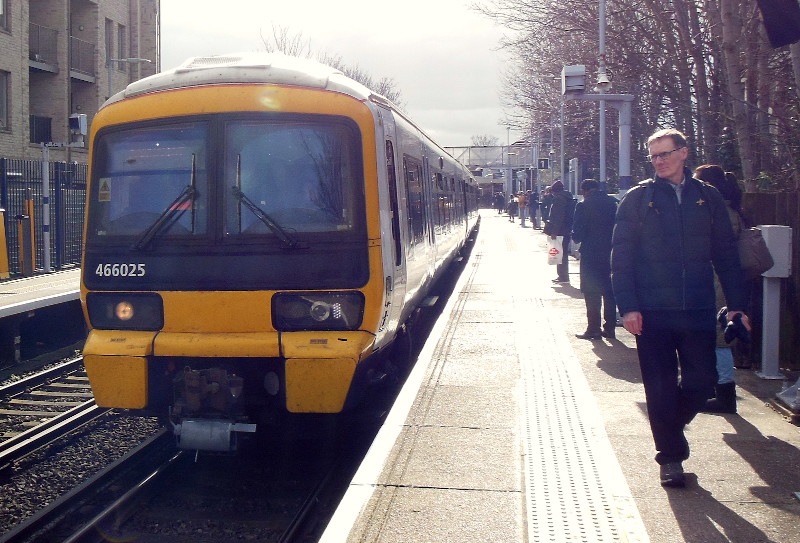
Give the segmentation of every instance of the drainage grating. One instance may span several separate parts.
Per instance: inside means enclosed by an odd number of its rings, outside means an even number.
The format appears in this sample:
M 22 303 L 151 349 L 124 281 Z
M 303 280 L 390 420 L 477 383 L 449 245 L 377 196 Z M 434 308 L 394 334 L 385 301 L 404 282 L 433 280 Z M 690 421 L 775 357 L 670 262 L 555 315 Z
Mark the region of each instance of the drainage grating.
M 550 315 L 540 299 L 519 300 L 525 304 L 529 318 L 518 320 L 517 346 L 523 372 L 525 420 L 527 427 L 521 429 L 525 438 L 525 467 L 529 542 L 645 542 L 649 540 L 607 436 L 590 388 L 567 339 L 554 336 L 553 323 L 558 321 L 557 315 Z

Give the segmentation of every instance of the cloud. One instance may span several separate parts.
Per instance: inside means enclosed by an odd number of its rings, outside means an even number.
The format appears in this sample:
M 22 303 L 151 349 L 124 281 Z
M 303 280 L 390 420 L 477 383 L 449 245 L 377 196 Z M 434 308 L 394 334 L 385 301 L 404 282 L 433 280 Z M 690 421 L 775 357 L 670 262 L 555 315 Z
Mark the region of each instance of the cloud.
M 324 51 L 341 57 L 346 63 L 359 66 L 377 79 L 388 77 L 396 81 L 409 115 L 443 146 L 469 145 L 472 135 L 491 134 L 505 141 L 506 131 L 497 121 L 503 117 L 499 96 L 499 80 L 503 59 L 501 54 L 493 50 L 500 37 L 500 31 L 480 15 L 468 9 L 470 0 L 406 0 L 399 9 L 376 11 L 374 2 L 365 0 L 309 0 L 291 3 L 264 2 L 260 0 L 229 0 L 224 8 L 190 0 L 171 0 L 162 3 L 162 69 L 172 69 L 189 57 L 245 51 L 264 50 L 261 35 L 271 36 L 273 26 L 286 29 L 310 41 L 314 51 Z

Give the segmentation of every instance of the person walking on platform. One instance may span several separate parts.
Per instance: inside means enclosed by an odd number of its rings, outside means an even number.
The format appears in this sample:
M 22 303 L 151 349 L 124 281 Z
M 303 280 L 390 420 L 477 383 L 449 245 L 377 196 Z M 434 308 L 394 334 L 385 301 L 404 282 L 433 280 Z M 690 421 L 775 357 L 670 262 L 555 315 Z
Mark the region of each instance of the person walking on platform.
M 520 220 L 520 224 L 524 229 L 526 220 L 528 207 L 527 198 L 524 192 L 520 190 L 517 196 L 518 208 L 518 212 Z
M 507 210 L 508 212 L 510 222 L 515 222 L 515 218 L 518 212 L 518 201 L 516 195 L 512 192 L 508 202 Z
M 612 284 L 625 329 L 635 335 L 650 424 L 657 452 L 655 459 L 660 466 L 660 483 L 666 487 L 684 487 L 685 479 L 682 463 L 689 458 L 691 451 L 683 429 L 704 406 L 707 399 L 713 396 L 716 382 L 715 351 L 716 308 L 713 275 L 717 273 L 730 311 L 725 315 L 729 322 L 739 313 L 746 328 L 751 328 L 745 312 L 744 282 L 734 235 L 722 196 L 716 189 L 694 178 L 685 165 L 688 155 L 686 136 L 674 128 L 656 131 L 648 140 L 649 158 L 655 169 L 655 179 L 641 182 L 627 193 L 618 207 L 612 242 Z
M 707 401 L 702 411 L 710 413 L 726 413 L 733 414 L 737 413 L 734 373 L 734 360 L 731 345 L 725 341 L 724 329 L 718 325 L 716 339 L 716 365 L 718 380 L 715 389 L 715 397 Z M 725 206 L 733 228 L 734 236 L 738 239 L 745 226 L 745 222 L 741 206 L 741 191 L 735 178 L 728 175 L 721 166 L 706 164 L 695 169 L 695 177 L 717 188 L 725 202 Z M 715 273 L 714 282 L 717 309 L 725 307 L 725 299 L 719 279 Z
M 502 214 L 506 207 L 506 203 L 505 196 L 503 192 L 498 192 L 495 196 L 495 205 L 499 216 Z
M 569 276 L 568 263 L 569 251 L 575 202 L 571 193 L 564 189 L 563 183 L 559 180 L 554 183 L 550 188 L 553 198 L 549 216 L 549 220 L 544 229 L 544 233 L 554 239 L 558 236 L 563 236 L 562 255 L 562 259 L 561 263 L 557 265 L 557 276 L 552 283 L 569 283 Z
M 603 337 L 611 339 L 615 338 L 616 315 L 616 305 L 612 290 L 610 262 L 612 236 L 617 208 L 617 200 L 599 189 L 599 182 L 588 178 L 581 183 L 583 201 L 576 204 L 571 239 L 580 243 L 580 288 L 584 296 L 587 318 L 587 327 L 584 333 L 575 335 L 580 339 L 594 340 Z M 604 323 L 601 331 L 601 306 Z

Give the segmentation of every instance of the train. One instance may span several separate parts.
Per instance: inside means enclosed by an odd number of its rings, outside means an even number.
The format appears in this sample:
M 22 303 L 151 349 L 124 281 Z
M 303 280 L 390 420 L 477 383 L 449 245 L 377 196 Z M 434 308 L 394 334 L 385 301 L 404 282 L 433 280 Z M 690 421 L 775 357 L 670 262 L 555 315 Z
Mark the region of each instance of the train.
M 238 434 L 251 433 L 274 414 L 333 415 L 355 409 L 377 359 L 403 337 L 408 321 L 425 301 L 433 284 L 459 255 L 479 225 L 478 186 L 470 171 L 434 142 L 393 103 L 333 68 L 310 60 L 267 52 L 191 58 L 177 68 L 139 80 L 108 99 L 91 123 L 80 301 L 89 330 L 82 356 L 97 405 L 166 416 L 182 449 L 224 452 L 236 450 Z

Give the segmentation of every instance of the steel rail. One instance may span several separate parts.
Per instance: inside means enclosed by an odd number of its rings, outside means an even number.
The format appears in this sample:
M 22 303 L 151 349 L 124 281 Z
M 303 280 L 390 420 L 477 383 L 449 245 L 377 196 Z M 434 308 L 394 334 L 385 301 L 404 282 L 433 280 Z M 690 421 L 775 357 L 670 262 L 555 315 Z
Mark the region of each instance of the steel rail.
M 62 374 L 73 369 L 83 363 L 83 357 L 80 356 L 72 360 L 67 361 L 19 380 L 0 387 L 0 396 L 8 396 L 23 392 L 28 388 L 42 385 L 49 380 L 57 378 Z
M 59 524 L 76 511 L 86 502 L 119 477 L 133 462 L 144 461 L 143 457 L 168 445 L 172 453 L 174 453 L 174 444 L 168 430 L 164 428 L 115 461 L 110 464 L 83 482 L 0 537 L 0 543 L 16 543 L 30 541 L 48 540 L 47 532 L 56 529 Z M 70 536 L 70 541 L 78 541 L 79 537 L 86 537 L 97 524 L 98 514 L 89 523 L 85 523 Z M 147 479 L 152 480 L 152 472 Z M 170 461 L 180 455 L 174 455 Z
M 96 405 L 93 399 L 85 402 L 80 405 L 46 420 L 42 423 L 0 443 L 0 471 L 6 470 L 16 461 L 63 436 L 90 421 L 101 416 L 111 410 Z
M 122 512 L 123 508 L 133 502 L 139 495 L 147 490 L 185 454 L 184 450 L 179 450 L 169 459 L 149 474 L 137 484 L 115 500 L 83 526 L 61 543 L 80 543 L 94 540 L 102 532 L 98 527 L 113 515 L 115 524 L 121 526 L 133 513 L 132 509 L 125 513 Z M 105 541 L 105 537 L 99 540 Z

